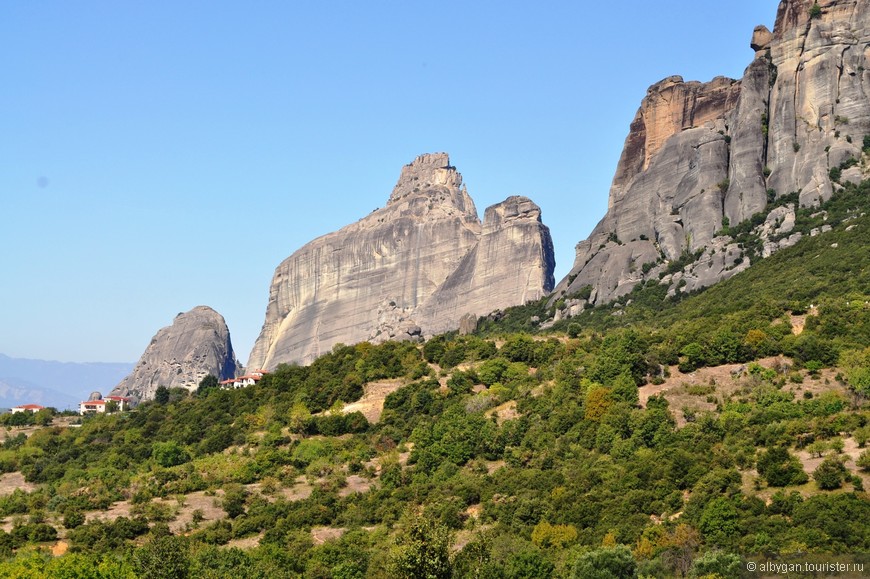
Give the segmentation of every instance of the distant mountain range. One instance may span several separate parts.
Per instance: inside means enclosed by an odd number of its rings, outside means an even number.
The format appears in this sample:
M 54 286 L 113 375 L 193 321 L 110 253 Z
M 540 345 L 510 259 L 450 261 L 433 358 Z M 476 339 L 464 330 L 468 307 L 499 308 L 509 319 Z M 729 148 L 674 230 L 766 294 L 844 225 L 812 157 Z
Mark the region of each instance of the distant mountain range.
M 54 407 L 60 410 L 77 407 L 78 403 L 86 399 L 91 392 L 96 391 L 106 394 L 127 375 L 133 370 L 133 363 L 77 363 L 15 358 L 0 354 L 0 407 L 8 408 L 17 405 L 31 403 Z

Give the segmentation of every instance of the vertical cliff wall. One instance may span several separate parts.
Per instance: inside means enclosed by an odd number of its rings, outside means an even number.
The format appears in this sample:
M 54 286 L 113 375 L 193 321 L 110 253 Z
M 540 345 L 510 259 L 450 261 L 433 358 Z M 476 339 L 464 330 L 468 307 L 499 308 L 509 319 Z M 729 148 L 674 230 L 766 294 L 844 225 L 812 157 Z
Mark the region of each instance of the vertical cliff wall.
M 272 280 L 264 324 L 247 363 L 249 367 L 272 368 L 282 362 L 309 362 L 339 343 L 354 343 L 366 340 L 407 339 L 458 327 L 461 315 L 468 313 L 479 315 L 544 296 L 552 288 L 553 252 L 548 230 L 540 223 L 540 211 L 528 198 L 512 198 L 488 210 L 484 224 L 480 222 L 473 202 L 445 153 L 422 155 L 404 168 L 386 206 L 350 225 L 309 242 L 279 265 Z
M 727 235 L 727 228 L 768 210 L 769 202 L 796 191 L 802 205 L 812 205 L 831 196 L 833 186 L 828 172 L 850 158 L 861 159 L 863 136 L 870 134 L 870 47 L 870 0 L 822 0 L 815 9 L 813 0 L 785 0 L 780 3 L 773 32 L 760 25 L 753 32 L 750 44 L 756 55 L 739 81 L 720 77 L 706 83 L 686 82 L 679 76 L 670 77 L 650 87 L 630 127 L 610 191 L 608 211 L 587 239 L 577 245 L 575 262 L 569 275 L 559 283 L 553 297 L 586 295 L 586 286 L 591 286 L 590 302 L 603 304 L 629 292 L 640 282 L 653 278 L 672 284 L 671 291 L 687 291 L 715 283 L 749 267 L 754 256 L 745 254 Z M 680 259 L 689 262 L 683 269 L 665 274 L 668 264 Z M 859 168 L 851 168 L 842 178 L 858 180 L 864 175 Z M 775 244 L 766 246 L 767 253 L 777 250 Z

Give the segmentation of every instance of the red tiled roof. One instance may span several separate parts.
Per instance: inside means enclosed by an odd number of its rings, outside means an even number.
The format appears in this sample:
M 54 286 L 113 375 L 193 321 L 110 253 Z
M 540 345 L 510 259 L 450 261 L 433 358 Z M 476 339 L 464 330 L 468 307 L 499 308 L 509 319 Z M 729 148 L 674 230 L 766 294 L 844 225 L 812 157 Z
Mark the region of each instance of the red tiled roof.
M 103 399 L 105 400 L 118 401 L 129 401 L 130 399 L 131 398 L 119 396 L 107 396 Z
M 26 404 L 24 405 L 17 406 L 14 408 L 25 409 L 35 409 L 39 410 L 44 408 L 43 406 L 35 404 Z
M 80 404 L 89 405 L 93 404 L 96 405 L 102 405 L 106 404 L 106 400 L 94 400 L 90 401 L 85 401 Z

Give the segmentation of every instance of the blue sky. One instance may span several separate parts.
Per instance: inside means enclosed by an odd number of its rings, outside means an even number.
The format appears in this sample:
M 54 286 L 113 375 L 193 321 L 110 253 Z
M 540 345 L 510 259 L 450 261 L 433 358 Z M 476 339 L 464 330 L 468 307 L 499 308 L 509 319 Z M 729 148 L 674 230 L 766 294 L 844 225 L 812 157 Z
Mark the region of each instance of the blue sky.
M 718 74 L 738 78 L 754 56 L 748 44 L 755 24 L 773 26 L 778 1 L 767 0 L 631 2 L 615 2 L 221 2 L 61 2 L 5 2 L 0 7 L 0 217 L 0 354 L 67 361 L 136 361 L 156 331 L 196 305 L 208 304 L 226 317 L 239 358 L 244 364 L 263 321 L 271 276 L 278 263 L 309 240 L 353 222 L 385 203 L 403 165 L 424 152 L 447 151 L 463 177 L 481 215 L 484 208 L 513 194 L 526 194 L 539 204 L 556 244 L 557 280 L 570 270 L 575 246 L 605 213 L 609 187 L 630 123 L 648 86 L 672 74 L 706 82 Z

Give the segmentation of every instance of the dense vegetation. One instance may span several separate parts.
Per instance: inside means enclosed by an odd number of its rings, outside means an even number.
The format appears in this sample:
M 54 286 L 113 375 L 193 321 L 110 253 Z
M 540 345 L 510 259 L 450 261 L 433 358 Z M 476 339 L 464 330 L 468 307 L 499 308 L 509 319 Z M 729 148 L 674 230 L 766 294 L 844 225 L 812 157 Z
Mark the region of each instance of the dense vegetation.
M 870 551 L 870 502 L 864 490 L 870 458 L 864 447 L 870 437 L 870 222 L 866 186 L 845 188 L 825 209 L 833 231 L 809 238 L 700 294 L 670 299 L 656 283 L 638 288 L 618 305 L 592 309 L 542 334 L 533 319 L 547 317 L 547 301 L 513 309 L 483 324 L 476 335 L 445 334 L 420 345 L 407 343 L 340 345 L 308 367 L 282 365 L 250 389 L 222 390 L 207 379 L 196 394 L 172 390 L 128 413 L 89 417 L 78 427 L 47 426 L 25 437 L 9 422 L 0 453 L 0 472 L 20 472 L 32 487 L 0 497 L 0 510 L 9 530 L 0 532 L 0 575 L 38 577 L 603 577 L 738 576 L 747 558 L 852 554 Z M 359 412 L 340 412 L 375 383 L 391 385 L 379 420 L 372 424 Z M 693 373 L 726 364 L 734 365 L 725 379 L 699 381 Z M 58 557 L 44 551 L 61 537 L 70 548 Z M 799 219 L 802 228 L 824 217 L 808 210 Z M 110 517 L 105 509 L 122 504 L 129 511 Z M 194 499 L 207 505 L 185 514 Z

